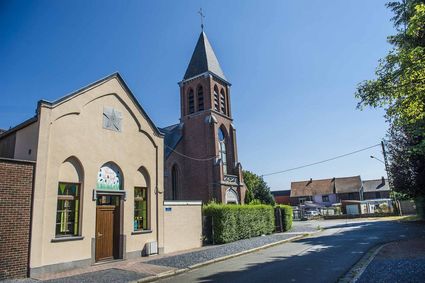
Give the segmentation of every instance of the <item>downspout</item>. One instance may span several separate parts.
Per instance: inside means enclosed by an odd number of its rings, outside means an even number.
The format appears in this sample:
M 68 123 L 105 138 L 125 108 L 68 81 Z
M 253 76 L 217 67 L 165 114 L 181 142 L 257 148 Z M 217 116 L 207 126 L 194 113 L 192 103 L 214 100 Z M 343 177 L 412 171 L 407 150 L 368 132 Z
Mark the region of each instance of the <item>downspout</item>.
M 158 212 L 159 214 L 158 203 L 158 193 L 159 195 L 158 186 L 158 148 L 159 147 L 155 146 L 156 154 L 156 175 L 155 186 L 156 204 L 156 230 L 157 228 L 156 235 L 156 239 L 158 247 L 158 254 L 159 252 L 159 219 Z

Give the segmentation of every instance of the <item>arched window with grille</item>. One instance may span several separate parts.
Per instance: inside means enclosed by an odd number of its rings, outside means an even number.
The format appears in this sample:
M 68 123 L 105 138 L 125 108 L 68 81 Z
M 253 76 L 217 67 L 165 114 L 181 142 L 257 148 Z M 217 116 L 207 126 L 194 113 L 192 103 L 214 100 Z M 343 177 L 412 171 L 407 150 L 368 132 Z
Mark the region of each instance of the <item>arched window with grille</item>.
M 218 95 L 219 91 L 218 88 L 215 84 L 214 89 L 214 109 L 215 111 L 219 111 L 219 93 Z
M 203 111 L 204 109 L 204 101 L 203 88 L 200 84 L 197 89 L 197 93 L 198 111 Z
M 220 94 L 220 112 L 224 113 L 222 114 L 227 114 L 226 107 L 225 93 L 223 89 L 221 89 Z
M 194 93 L 193 89 L 190 89 L 188 93 L 188 102 L 189 114 L 190 114 L 194 113 L 195 109 L 194 100 Z
M 219 156 L 222 161 L 223 166 L 223 170 L 224 174 L 227 174 L 227 161 L 226 142 L 226 138 L 224 132 L 220 127 L 218 130 L 219 154 Z

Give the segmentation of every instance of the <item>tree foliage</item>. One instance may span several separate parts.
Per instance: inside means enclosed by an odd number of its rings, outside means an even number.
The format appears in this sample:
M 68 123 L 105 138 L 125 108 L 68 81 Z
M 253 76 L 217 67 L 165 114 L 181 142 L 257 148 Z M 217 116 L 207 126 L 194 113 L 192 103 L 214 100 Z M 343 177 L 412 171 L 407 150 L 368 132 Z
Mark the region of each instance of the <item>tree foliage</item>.
M 389 131 L 389 137 L 390 137 L 388 145 L 390 166 L 389 171 L 390 178 L 393 186 L 398 192 L 414 198 L 425 195 L 425 155 L 419 151 L 412 150 L 412 146 L 417 145 L 421 137 L 412 133 L 408 126 L 399 127 L 395 126 L 392 126 Z
M 392 20 L 396 29 L 396 34 L 388 37 L 388 42 L 394 47 L 387 56 L 380 60 L 375 73 L 377 78 L 362 82 L 357 89 L 356 96 L 360 101 L 357 107 L 361 109 L 367 106 L 384 108 L 386 112 L 386 117 L 390 125 L 388 135 L 389 159 L 390 163 L 389 172 L 394 188 L 401 193 L 414 197 L 425 194 L 424 178 L 425 146 L 425 0 L 406 0 L 402 1 L 394 1 L 387 4 L 394 14 Z
M 261 203 L 274 205 L 275 203 L 274 199 L 270 192 L 270 188 L 269 187 L 262 177 L 259 176 L 249 171 L 244 170 L 243 173 L 244 182 L 248 190 L 247 195 L 250 194 L 250 197 L 253 197 L 248 203 L 255 199 L 259 200 Z
M 404 2 L 391 2 L 386 5 L 391 8 L 395 14 L 393 21 L 398 32 L 396 35 L 388 37 L 388 40 L 394 47 L 385 58 L 381 59 L 376 70 L 376 79 L 364 81 L 357 87 L 356 97 L 360 99 L 358 106 L 360 109 L 366 106 L 377 107 L 383 107 L 386 111 L 386 117 L 391 124 L 397 127 L 408 125 L 410 126 L 410 131 L 415 130 L 414 134 L 425 137 L 425 128 L 422 123 L 425 119 L 425 7 L 424 0 L 407 0 Z M 425 152 L 425 141 L 423 138 L 418 144 L 413 146 L 417 150 Z M 415 125 L 414 129 L 409 125 Z

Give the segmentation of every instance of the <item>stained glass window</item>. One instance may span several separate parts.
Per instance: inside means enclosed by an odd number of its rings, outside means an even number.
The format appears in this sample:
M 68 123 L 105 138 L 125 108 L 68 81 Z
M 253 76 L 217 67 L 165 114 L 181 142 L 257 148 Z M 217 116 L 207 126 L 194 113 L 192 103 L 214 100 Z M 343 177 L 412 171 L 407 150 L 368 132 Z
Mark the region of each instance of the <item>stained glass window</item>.
M 223 170 L 224 174 L 227 174 L 227 157 L 225 140 L 225 136 L 221 128 L 218 129 L 219 148 L 219 155 L 222 161 L 223 165 Z
M 148 230 L 148 199 L 147 188 L 143 187 L 135 187 L 134 190 L 134 229 L 135 231 L 144 230 Z
M 101 167 L 98 173 L 97 180 L 97 189 L 104 190 L 120 190 L 121 188 L 121 173 L 119 169 L 116 165 L 111 163 L 108 163 Z
M 75 236 L 79 235 L 80 193 L 80 188 L 79 184 L 65 183 L 59 183 L 58 188 L 57 212 L 56 215 L 56 237 L 69 236 Z

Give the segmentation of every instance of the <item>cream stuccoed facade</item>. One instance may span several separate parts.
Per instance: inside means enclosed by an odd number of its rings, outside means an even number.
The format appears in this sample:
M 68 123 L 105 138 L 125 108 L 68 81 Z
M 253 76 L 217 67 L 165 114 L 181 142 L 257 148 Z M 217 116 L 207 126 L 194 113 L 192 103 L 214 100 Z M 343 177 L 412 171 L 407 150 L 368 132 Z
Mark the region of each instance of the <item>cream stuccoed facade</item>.
M 37 114 L 35 118 L 16 132 L 13 154 L 13 158 L 36 160 L 36 171 L 34 181 L 33 207 L 29 272 L 34 274 L 93 264 L 96 260 L 96 237 L 102 234 L 96 229 L 98 202 L 100 197 L 112 196 L 119 204 L 119 209 L 114 212 L 116 216 L 114 240 L 114 258 L 127 258 L 139 256 L 147 243 L 155 241 L 160 253 L 164 247 L 163 222 L 163 159 L 163 136 L 151 121 L 118 73 L 116 73 L 54 102 L 40 101 L 37 108 Z M 68 217 L 58 213 L 58 183 L 75 183 L 80 185 L 80 211 L 78 224 L 78 235 L 57 238 L 58 217 Z M 147 211 L 145 219 L 148 225 L 139 231 L 135 231 L 134 211 L 135 207 L 134 187 L 147 188 Z M 106 164 L 113 164 L 120 172 L 120 189 L 113 191 L 99 189 L 98 182 L 99 169 Z M 114 111 L 114 117 L 107 126 L 116 126 L 116 130 L 105 127 L 105 111 Z

